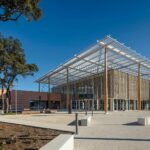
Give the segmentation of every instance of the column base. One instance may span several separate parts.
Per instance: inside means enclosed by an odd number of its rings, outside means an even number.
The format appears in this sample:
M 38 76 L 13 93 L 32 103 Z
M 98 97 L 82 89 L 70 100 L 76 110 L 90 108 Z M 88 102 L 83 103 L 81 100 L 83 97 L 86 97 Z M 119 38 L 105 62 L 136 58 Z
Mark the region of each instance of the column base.
M 103 114 L 107 115 L 110 113 L 106 112 Z

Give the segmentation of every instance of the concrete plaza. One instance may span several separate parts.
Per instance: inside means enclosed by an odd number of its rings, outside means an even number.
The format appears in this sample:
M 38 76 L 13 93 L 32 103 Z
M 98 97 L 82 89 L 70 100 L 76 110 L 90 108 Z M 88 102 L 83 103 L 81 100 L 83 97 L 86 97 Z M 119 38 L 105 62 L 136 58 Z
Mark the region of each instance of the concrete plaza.
M 88 127 L 79 127 L 79 134 L 75 136 L 75 150 L 127 150 L 125 149 L 132 150 L 148 150 L 150 146 L 150 126 L 141 126 L 136 123 L 138 117 L 150 116 L 150 112 L 146 111 L 140 111 L 142 112 L 134 111 L 127 111 L 123 112 L 111 112 L 105 116 L 104 112 L 95 112 L 91 123 Z M 75 127 L 73 125 L 69 125 L 74 121 L 75 115 L 73 114 L 69 114 L 61 112 L 58 113 L 45 115 L 46 114 L 36 115 L 14 115 L 0 116 L 0 121 L 21 124 L 30 125 L 40 127 L 56 129 L 70 131 L 75 131 Z M 85 115 L 84 114 L 84 113 L 80 113 L 79 118 Z
M 101 114 L 98 113 L 94 114 L 91 125 L 88 127 L 79 127 L 81 128 L 78 136 L 75 136 L 75 150 L 128 150 L 148 150 L 150 146 L 150 126 L 139 126 L 136 121 L 139 116 L 150 116 L 150 112 L 143 112 L 130 111 L 126 112 L 111 112 L 111 113 L 107 115 Z

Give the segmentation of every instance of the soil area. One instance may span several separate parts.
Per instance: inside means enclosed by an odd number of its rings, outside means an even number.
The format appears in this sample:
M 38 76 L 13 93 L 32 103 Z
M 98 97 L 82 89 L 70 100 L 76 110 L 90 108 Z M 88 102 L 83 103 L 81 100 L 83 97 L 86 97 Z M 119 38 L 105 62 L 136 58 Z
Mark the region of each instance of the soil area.
M 19 125 L 4 123 L 0 122 L 0 150 L 37 150 L 46 144 L 60 134 L 66 133 L 68 134 L 72 134 L 68 132 L 55 130 L 51 129 L 46 129 L 34 127 L 25 126 L 23 125 Z

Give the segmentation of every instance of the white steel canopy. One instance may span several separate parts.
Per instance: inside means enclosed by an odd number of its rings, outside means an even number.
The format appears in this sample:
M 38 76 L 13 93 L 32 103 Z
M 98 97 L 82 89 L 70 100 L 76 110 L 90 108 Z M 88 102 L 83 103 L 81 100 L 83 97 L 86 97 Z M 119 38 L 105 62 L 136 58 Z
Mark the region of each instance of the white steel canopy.
M 50 71 L 35 81 L 35 82 L 48 84 L 50 80 L 50 85 L 59 85 L 66 84 L 67 72 L 67 68 L 68 70 L 68 76 L 69 82 L 73 82 L 90 76 L 97 75 L 102 72 L 103 72 L 104 68 L 104 48 L 107 48 L 107 66 L 108 70 L 116 69 L 136 76 L 138 75 L 138 64 L 140 64 L 140 73 L 142 78 L 150 79 L 150 60 L 143 56 L 138 53 L 130 48 L 119 42 L 115 39 L 109 36 L 107 36 L 103 39 L 97 41 L 97 43 L 78 55 L 75 55 L 74 58 L 73 58 L 66 62 L 62 65 L 58 66 L 55 70 Z

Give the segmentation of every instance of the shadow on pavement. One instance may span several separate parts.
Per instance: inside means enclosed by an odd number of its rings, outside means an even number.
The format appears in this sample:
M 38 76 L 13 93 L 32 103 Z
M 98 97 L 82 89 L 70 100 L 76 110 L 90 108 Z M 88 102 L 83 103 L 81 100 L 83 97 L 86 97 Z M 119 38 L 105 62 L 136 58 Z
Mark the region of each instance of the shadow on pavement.
M 73 121 L 66 125 L 70 126 L 74 126 L 75 124 L 75 120 Z
M 124 124 L 122 125 L 133 126 L 141 126 L 137 123 L 139 122 L 131 122 L 129 123 Z
M 75 126 L 75 120 L 73 121 L 66 125 L 71 126 Z M 78 125 L 80 125 L 81 124 L 79 119 L 78 121 Z

